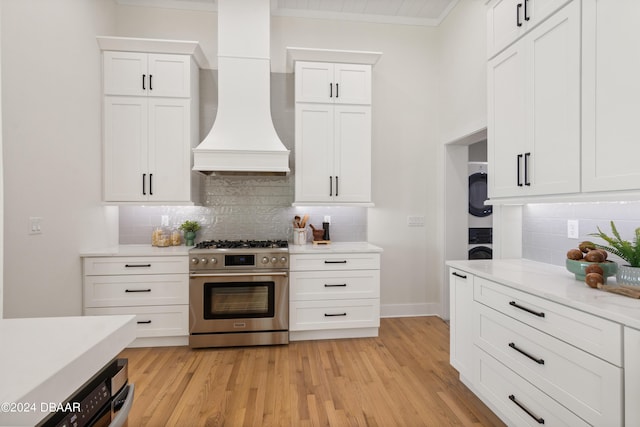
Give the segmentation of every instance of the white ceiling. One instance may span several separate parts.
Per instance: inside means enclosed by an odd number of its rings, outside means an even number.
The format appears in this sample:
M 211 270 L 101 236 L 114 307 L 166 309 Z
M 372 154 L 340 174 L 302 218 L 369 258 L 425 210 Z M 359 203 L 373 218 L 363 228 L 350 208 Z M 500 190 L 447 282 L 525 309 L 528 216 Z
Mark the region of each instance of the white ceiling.
M 278 16 L 303 17 L 312 18 L 412 25 L 434 26 L 439 25 L 459 0 L 272 0 L 272 14 Z M 136 6 L 159 7 L 194 10 L 217 11 L 217 0 L 115 0 L 120 4 Z

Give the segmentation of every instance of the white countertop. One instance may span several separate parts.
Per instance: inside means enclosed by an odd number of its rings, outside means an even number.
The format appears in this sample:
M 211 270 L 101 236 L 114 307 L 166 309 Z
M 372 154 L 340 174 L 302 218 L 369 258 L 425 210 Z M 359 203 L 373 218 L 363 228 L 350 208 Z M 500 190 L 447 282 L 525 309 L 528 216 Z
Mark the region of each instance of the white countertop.
M 49 403 L 61 404 L 135 339 L 135 315 L 119 315 L 117 316 L 91 316 L 13 319 L 0 319 L 0 406 L 0 426 L 35 425 L 50 413 L 42 410 Z M 12 405 L 17 412 L 7 412 L 7 404 Z M 28 413 L 23 408 L 27 404 Z
M 563 267 L 522 259 L 498 260 L 447 261 L 447 265 L 486 279 L 495 281 L 519 290 L 542 297 L 633 328 L 640 329 L 640 299 L 635 299 L 588 287 L 583 281 L 576 280 L 574 275 Z M 608 284 L 615 285 L 615 278 L 609 277 Z
M 367 242 L 333 242 L 329 244 L 322 244 L 316 245 L 312 244 L 300 245 L 289 244 L 289 254 L 305 254 L 328 253 L 359 253 L 368 252 L 379 253 L 383 252 L 383 249 Z
M 80 254 L 81 257 L 94 257 L 117 256 L 177 256 L 182 255 L 187 256 L 189 250 L 193 248 L 192 246 L 187 246 L 183 245 L 179 246 L 159 247 L 154 247 L 149 244 L 140 244 L 138 245 L 120 245 L 116 247 L 92 250 L 86 251 Z

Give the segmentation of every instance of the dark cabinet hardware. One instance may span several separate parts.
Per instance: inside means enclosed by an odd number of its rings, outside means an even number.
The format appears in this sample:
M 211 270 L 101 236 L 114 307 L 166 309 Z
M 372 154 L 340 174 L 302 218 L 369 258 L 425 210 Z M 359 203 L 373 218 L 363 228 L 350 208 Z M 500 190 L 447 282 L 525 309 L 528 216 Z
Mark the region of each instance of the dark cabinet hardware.
M 146 174 L 143 174 L 142 177 L 142 194 L 145 195 L 146 195 Z
M 518 3 L 517 5 L 516 14 L 516 22 L 518 27 L 520 27 L 523 25 L 521 21 L 520 20 L 520 11 L 523 5 L 522 3 Z
M 125 267 L 128 268 L 138 268 L 145 267 L 147 268 L 151 267 L 151 264 L 125 264 Z
M 148 320 L 144 321 L 137 321 L 137 324 L 151 324 L 152 321 L 151 320 Z
M 336 189 L 335 194 L 336 198 L 339 194 L 339 178 L 337 175 L 335 178 Z
M 539 317 L 545 318 L 545 313 L 543 312 L 537 312 L 526 307 L 522 306 L 518 304 L 514 301 L 510 301 L 509 304 L 510 305 L 524 311 Z
M 151 291 L 151 289 L 135 289 L 129 290 L 131 289 L 126 289 L 125 292 L 128 293 L 150 293 Z
M 460 278 L 466 279 L 468 277 L 465 275 L 463 275 L 456 272 L 452 272 L 452 276 L 453 275 Z
M 149 78 L 149 90 L 153 90 L 152 85 L 152 76 L 150 73 Z
M 541 365 L 544 365 L 544 359 L 534 357 L 525 351 L 519 348 L 515 345 L 516 344 L 512 342 L 508 344 L 509 347 L 515 350 L 532 360 Z
M 336 83 L 336 98 L 340 97 L 339 96 L 339 85 L 340 84 Z
M 513 402 L 528 415 L 532 418 L 539 424 L 544 424 L 545 420 L 535 414 L 529 409 L 524 405 L 518 401 L 514 395 L 508 395 L 509 399 Z
M 524 0 L 524 17 L 525 21 L 529 21 L 530 19 L 530 17 L 528 11 L 527 5 L 529 0 Z
M 325 313 L 324 316 L 327 317 L 331 317 L 346 316 L 347 314 L 348 313 L 343 313 L 329 314 Z
M 153 174 L 149 174 L 149 194 L 152 195 L 153 195 L 152 184 L 152 180 Z
M 332 98 L 333 96 L 333 85 L 334 84 L 330 83 L 330 93 L 329 97 Z
M 144 73 L 142 76 L 142 89 L 145 90 L 146 90 L 145 85 L 146 76 Z
M 324 284 L 324 287 L 328 288 L 331 287 L 345 287 L 347 286 L 346 282 L 345 284 Z
M 531 184 L 529 180 L 529 161 L 531 154 L 530 152 L 524 154 L 524 185 L 526 186 L 530 186 Z
M 333 177 L 331 176 L 329 177 L 330 185 L 330 192 L 329 196 L 332 197 L 333 195 Z
M 523 157 L 523 155 L 522 154 L 518 154 L 517 157 L 517 186 L 522 187 L 523 185 L 521 179 L 521 161 Z
M 323 262 L 326 264 L 346 264 L 347 262 L 347 260 L 334 261 L 326 260 Z

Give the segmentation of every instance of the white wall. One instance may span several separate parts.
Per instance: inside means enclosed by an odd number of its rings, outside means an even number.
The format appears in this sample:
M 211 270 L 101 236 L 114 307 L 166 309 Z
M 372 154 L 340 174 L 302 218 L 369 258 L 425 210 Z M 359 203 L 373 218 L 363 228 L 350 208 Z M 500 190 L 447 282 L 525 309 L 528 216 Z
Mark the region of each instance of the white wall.
M 84 248 L 106 246 L 113 243 L 118 231 L 113 210 L 101 206 L 101 122 L 100 55 L 95 35 L 113 33 L 114 7 L 112 0 L 81 1 L 77 0 L 15 0 L 2 2 L 1 32 L 4 169 L 5 178 L 4 197 L 5 202 L 4 317 L 81 315 L 81 266 L 79 254 Z M 43 218 L 43 234 L 28 235 L 28 220 L 31 216 Z
M 3 319 L 3 279 L 4 241 L 3 233 L 4 227 L 4 203 L 3 199 L 4 183 L 4 172 L 2 156 L 3 149 L 2 138 L 2 82 L 1 71 L 0 73 L 0 319 Z M 2 4 L 0 1 L 0 71 L 2 68 L 2 51 L 1 47 L 2 43 L 1 30 Z

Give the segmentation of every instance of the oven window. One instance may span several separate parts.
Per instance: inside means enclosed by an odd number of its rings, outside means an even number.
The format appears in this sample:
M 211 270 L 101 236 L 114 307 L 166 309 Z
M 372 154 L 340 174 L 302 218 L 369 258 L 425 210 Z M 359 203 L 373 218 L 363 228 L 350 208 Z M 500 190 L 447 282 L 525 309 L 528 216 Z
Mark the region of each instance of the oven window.
M 274 317 L 274 303 L 275 299 L 274 292 L 275 286 L 274 282 L 234 282 L 230 283 L 205 283 L 204 288 L 204 319 L 260 318 Z

